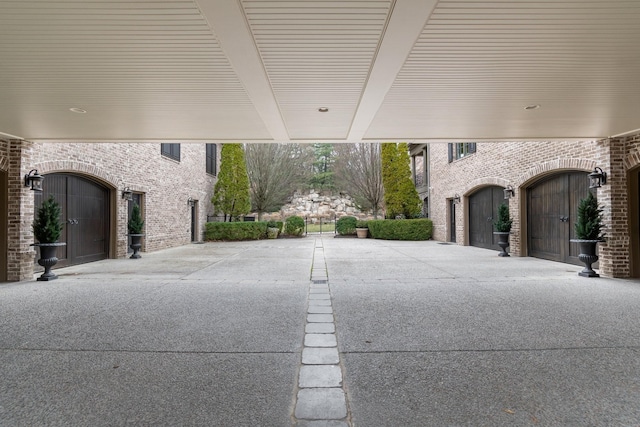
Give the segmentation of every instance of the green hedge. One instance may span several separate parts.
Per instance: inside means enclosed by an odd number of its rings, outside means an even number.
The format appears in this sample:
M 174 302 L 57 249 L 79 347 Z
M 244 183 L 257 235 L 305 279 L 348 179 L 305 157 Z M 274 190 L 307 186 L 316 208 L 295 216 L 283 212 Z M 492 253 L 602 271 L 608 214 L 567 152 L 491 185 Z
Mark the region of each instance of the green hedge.
M 336 231 L 341 235 L 356 235 L 356 227 L 357 219 L 352 216 L 345 216 L 338 219 L 336 223 Z
M 295 236 L 300 236 L 304 233 L 305 222 L 303 218 L 299 216 L 291 216 L 286 219 L 285 224 L 285 234 Z
M 432 238 L 433 226 L 431 219 L 423 219 L 387 220 L 372 220 L 368 221 L 368 225 L 369 231 L 372 237 L 377 239 L 394 240 L 428 240 Z
M 206 230 L 205 235 L 205 239 L 209 241 L 214 240 L 232 241 L 243 240 L 256 240 L 266 238 L 266 231 L 267 226 L 266 222 L 210 222 L 205 225 Z

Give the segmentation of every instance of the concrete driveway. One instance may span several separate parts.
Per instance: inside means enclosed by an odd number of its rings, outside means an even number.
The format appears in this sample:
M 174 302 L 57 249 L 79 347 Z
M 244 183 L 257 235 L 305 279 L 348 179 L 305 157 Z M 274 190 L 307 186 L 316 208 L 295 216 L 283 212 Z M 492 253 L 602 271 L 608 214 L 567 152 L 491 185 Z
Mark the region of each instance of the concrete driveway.
M 326 235 L 252 242 L 195 244 L 143 255 L 141 260 L 109 260 L 54 270 L 61 278 L 51 282 L 29 282 L 0 284 L 0 426 L 116 426 L 298 426 L 302 427 L 389 426 L 640 426 L 640 281 L 577 277 L 580 267 L 529 258 L 500 258 L 495 251 L 430 242 L 402 242 L 341 238 Z

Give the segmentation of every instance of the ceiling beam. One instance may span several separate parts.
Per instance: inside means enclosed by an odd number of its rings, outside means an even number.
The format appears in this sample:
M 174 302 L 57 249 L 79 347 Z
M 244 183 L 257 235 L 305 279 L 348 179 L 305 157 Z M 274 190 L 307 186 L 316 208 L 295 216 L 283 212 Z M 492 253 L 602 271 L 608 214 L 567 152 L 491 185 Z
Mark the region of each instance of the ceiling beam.
M 393 6 L 374 61 L 349 132 L 348 141 L 356 142 L 362 140 L 391 86 L 427 22 L 438 0 L 396 0 Z
M 289 141 L 289 136 L 277 102 L 243 10 L 239 0 L 196 0 L 202 13 L 207 20 L 236 74 L 245 88 L 257 111 L 274 141 L 284 142 Z

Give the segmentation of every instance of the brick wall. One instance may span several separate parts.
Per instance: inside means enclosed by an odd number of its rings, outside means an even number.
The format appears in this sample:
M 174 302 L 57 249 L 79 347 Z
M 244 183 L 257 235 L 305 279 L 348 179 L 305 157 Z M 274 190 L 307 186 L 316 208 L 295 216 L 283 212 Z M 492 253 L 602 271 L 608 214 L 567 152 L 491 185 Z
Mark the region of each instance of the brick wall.
M 515 190 L 515 196 L 508 201 L 513 222 L 510 251 L 517 256 L 522 254 L 521 211 L 521 190 L 535 180 L 546 175 L 563 170 L 576 170 L 591 171 L 597 165 L 604 167 L 598 160 L 598 147 L 596 142 L 503 142 L 501 143 L 477 143 L 477 152 L 461 159 L 448 163 L 448 153 L 447 144 L 430 144 L 430 215 L 434 223 L 434 238 L 438 240 L 446 240 L 449 235 L 449 223 L 447 215 L 447 200 L 458 194 L 462 197 L 462 202 L 456 210 L 456 238 L 458 244 L 468 244 L 468 236 L 466 232 L 467 216 L 467 197 L 482 187 L 492 185 L 505 187 L 510 184 Z
M 463 201 L 456 210 L 456 239 L 458 244 L 468 244 L 468 217 L 467 197 L 480 188 L 488 185 L 511 186 L 515 188 L 515 196 L 509 202 L 513 224 L 511 240 L 511 254 L 525 256 L 526 229 L 521 223 L 526 211 L 524 199 L 525 189 L 542 177 L 562 171 L 576 170 L 588 172 L 598 166 L 608 173 L 607 184 L 598 189 L 598 199 L 604 209 L 603 215 L 608 239 L 600 245 L 600 272 L 603 276 L 616 277 L 630 277 L 629 198 L 628 181 L 629 171 L 640 167 L 640 134 L 620 138 L 579 142 L 524 142 L 502 143 L 477 143 L 477 153 L 449 163 L 447 145 L 434 143 L 429 145 L 430 205 L 430 216 L 434 223 L 434 239 L 446 241 L 449 236 L 448 200 L 459 194 Z
M 0 146 L 0 168 L 5 164 L 9 174 L 9 280 L 24 280 L 33 278 L 34 250 L 28 245 L 34 242 L 31 226 L 33 220 L 34 202 L 33 192 L 23 186 L 22 177 L 32 169 L 36 169 L 44 175 L 56 172 L 69 172 L 96 180 L 111 190 L 112 219 L 111 257 L 124 257 L 127 252 L 127 202 L 121 198 L 121 191 L 126 187 L 142 195 L 142 203 L 145 228 L 144 251 L 153 251 L 185 244 L 191 242 L 191 209 L 187 202 L 190 197 L 197 201 L 198 223 L 198 239 L 200 241 L 207 215 L 213 211 L 210 201 L 216 178 L 206 173 L 206 157 L 205 144 L 188 143 L 181 145 L 181 157 L 180 162 L 161 156 L 159 143 L 93 143 L 89 144 L 33 143 L 22 141 L 1 141 Z

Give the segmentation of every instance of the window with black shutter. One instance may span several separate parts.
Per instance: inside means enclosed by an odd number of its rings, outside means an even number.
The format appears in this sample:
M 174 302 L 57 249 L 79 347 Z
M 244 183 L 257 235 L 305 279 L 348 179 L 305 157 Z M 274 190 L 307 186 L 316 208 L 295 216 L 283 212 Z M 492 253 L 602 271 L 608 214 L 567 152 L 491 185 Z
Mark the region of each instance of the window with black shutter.
M 180 144 L 178 143 L 162 143 L 161 146 L 161 154 L 166 157 L 179 161 L 180 161 Z
M 217 175 L 217 148 L 216 144 L 206 144 L 206 173 L 213 175 Z

